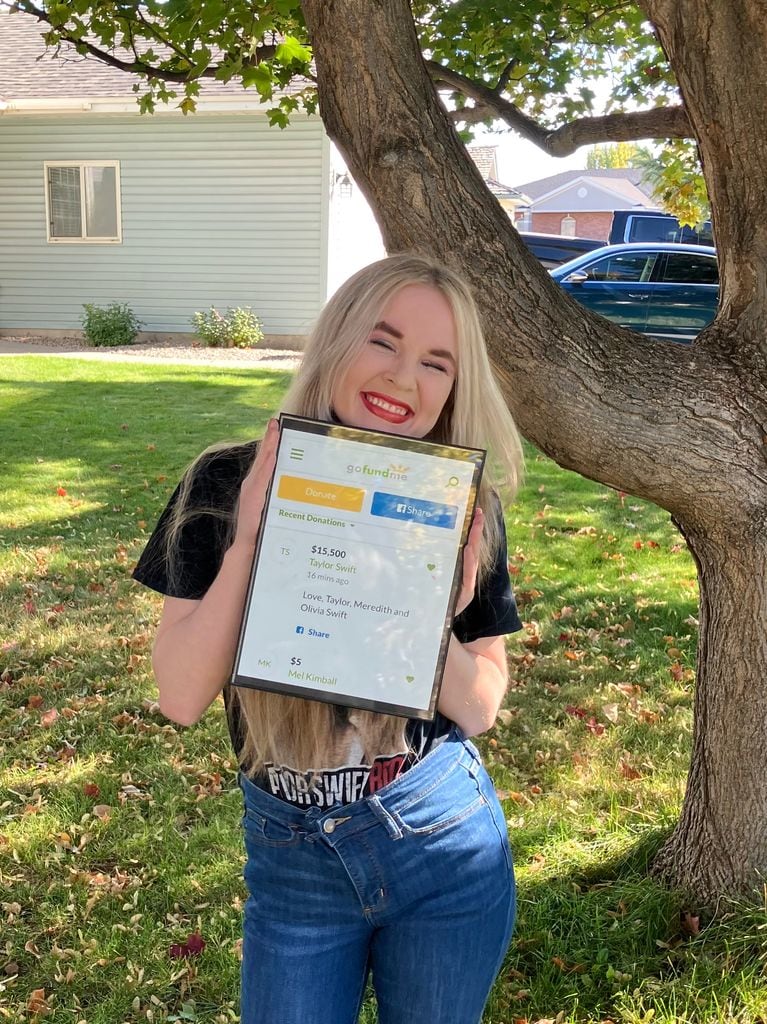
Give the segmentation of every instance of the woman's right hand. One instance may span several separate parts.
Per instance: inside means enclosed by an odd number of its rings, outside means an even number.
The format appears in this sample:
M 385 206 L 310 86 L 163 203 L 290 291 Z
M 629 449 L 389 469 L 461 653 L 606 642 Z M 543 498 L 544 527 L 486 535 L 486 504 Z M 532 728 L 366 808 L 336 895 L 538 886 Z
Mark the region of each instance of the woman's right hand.
M 250 469 L 241 486 L 239 500 L 235 538 L 234 544 L 254 548 L 258 536 L 266 495 L 276 462 L 276 454 L 279 438 L 279 424 L 275 418 L 269 420 L 265 434 L 259 446 L 258 452 Z

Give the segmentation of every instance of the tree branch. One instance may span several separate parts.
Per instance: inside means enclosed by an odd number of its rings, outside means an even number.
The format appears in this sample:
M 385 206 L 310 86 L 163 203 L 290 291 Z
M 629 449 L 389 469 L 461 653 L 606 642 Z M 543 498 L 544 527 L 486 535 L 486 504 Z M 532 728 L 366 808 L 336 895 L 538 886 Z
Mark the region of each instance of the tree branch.
M 631 141 L 643 138 L 691 138 L 692 132 L 686 112 L 682 106 L 658 107 L 643 111 L 616 113 L 593 117 L 585 117 L 569 122 L 554 130 L 544 127 L 508 100 L 502 97 L 498 89 L 493 89 L 433 61 L 427 61 L 426 65 L 435 83 L 444 85 L 475 101 L 476 106 L 451 112 L 452 121 L 474 124 L 492 118 L 503 120 L 516 132 L 536 145 L 551 156 L 560 157 L 569 155 L 581 146 L 605 142 Z
M 66 29 L 53 25 L 45 11 L 36 7 L 32 3 L 26 2 L 19 9 L 36 17 L 39 21 L 49 25 L 59 35 L 61 40 L 69 43 L 76 47 L 84 47 L 87 53 L 110 66 L 129 73 L 141 75 L 177 84 L 185 84 L 190 80 L 188 72 L 169 69 L 150 64 L 140 59 L 128 60 L 121 59 L 109 51 L 100 48 L 83 38 L 72 35 Z M 273 57 L 277 46 L 264 44 L 258 47 L 257 53 L 245 64 L 255 66 L 262 61 Z M 218 64 L 211 64 L 202 71 L 195 74 L 194 78 L 214 78 L 218 70 Z M 188 60 L 189 56 L 160 39 L 160 45 L 168 45 L 176 54 Z M 135 59 L 136 53 L 134 45 L 133 51 Z

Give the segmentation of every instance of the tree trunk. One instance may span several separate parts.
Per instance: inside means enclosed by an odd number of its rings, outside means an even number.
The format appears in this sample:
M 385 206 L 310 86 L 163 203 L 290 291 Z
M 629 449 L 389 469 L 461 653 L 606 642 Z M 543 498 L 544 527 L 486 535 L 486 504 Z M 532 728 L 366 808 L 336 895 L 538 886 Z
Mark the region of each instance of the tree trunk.
M 767 98 L 763 65 L 747 87 L 741 79 L 758 0 L 732 0 L 741 11 L 726 41 L 709 34 L 700 11 L 719 7 L 692 0 L 647 0 L 647 6 L 669 23 L 660 34 L 670 56 L 700 68 L 713 60 L 718 71 L 710 78 L 679 75 L 683 89 L 723 88 L 725 62 L 739 78 L 721 102 L 698 96 L 687 108 L 702 143 L 707 170 L 716 162 L 713 202 L 726 278 L 718 320 L 690 347 L 634 335 L 589 313 L 562 294 L 523 246 L 502 208 L 488 192 L 443 109 L 424 66 L 407 0 L 302 0 L 316 59 L 320 108 L 324 123 L 376 212 L 388 251 L 425 251 L 458 268 L 473 285 L 495 369 L 511 409 L 525 436 L 565 468 L 655 502 L 670 511 L 682 528 L 698 564 L 701 598 L 700 636 L 694 753 L 682 820 L 658 862 L 666 877 L 703 897 L 751 889 L 767 871 L 767 573 L 767 368 L 765 364 L 767 201 L 762 162 L 752 171 L 735 173 L 746 194 L 727 186 L 728 162 L 739 162 L 737 132 L 722 151 L 722 119 L 708 127 L 699 117 L 723 117 L 738 104 L 737 126 L 761 125 Z M 675 11 L 684 7 L 699 16 L 689 40 Z M 744 160 L 754 154 L 744 139 Z
M 680 823 L 655 862 L 655 871 L 710 903 L 721 893 L 756 885 L 767 866 L 767 647 L 764 636 L 767 619 L 767 545 L 763 536 L 759 542 L 743 543 L 742 537 L 712 539 L 682 528 L 698 567 L 700 590 L 700 637 L 697 669 L 692 763 Z

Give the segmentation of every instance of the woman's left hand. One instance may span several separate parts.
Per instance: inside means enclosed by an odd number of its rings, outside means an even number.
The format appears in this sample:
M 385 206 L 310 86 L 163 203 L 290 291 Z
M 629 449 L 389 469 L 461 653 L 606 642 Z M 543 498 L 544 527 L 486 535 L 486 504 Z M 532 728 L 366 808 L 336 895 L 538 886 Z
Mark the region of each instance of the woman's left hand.
M 455 610 L 456 617 L 466 608 L 474 597 L 479 561 L 479 552 L 484 523 L 484 514 L 482 508 L 476 507 L 463 555 L 463 569 L 462 582 Z

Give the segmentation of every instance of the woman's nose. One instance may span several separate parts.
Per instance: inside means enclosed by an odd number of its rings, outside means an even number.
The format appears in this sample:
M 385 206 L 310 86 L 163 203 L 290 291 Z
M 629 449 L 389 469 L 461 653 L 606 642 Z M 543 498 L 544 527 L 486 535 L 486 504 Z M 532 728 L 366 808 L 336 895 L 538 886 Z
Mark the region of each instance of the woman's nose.
M 403 389 L 415 389 L 415 368 L 406 360 L 398 360 L 389 367 L 385 375 L 386 379 Z

